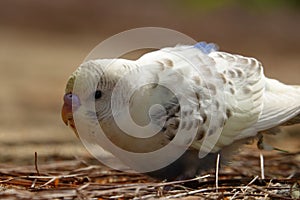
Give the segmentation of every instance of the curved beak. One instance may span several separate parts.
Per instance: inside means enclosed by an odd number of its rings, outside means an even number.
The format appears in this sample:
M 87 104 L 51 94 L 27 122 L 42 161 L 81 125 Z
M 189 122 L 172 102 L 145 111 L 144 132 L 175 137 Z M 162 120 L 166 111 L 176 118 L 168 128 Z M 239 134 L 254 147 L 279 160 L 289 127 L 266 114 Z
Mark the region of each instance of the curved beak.
M 64 103 L 61 111 L 61 116 L 64 123 L 68 126 L 69 124 L 69 120 L 73 118 L 72 110 L 72 106 L 67 105 L 69 104 Z
M 64 123 L 68 126 L 70 126 L 76 135 L 78 137 L 79 137 L 75 124 L 73 117 L 73 112 L 74 112 L 79 108 L 80 104 L 79 98 L 71 93 L 68 93 L 64 95 L 64 103 L 61 112 L 61 116 Z

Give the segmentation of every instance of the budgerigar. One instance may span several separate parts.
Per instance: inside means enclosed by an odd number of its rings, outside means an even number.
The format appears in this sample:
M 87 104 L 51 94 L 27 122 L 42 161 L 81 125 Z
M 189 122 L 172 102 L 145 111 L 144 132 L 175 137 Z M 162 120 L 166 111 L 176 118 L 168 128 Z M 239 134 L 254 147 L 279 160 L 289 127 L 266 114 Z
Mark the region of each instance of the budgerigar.
M 192 177 L 199 174 L 204 170 L 215 168 L 216 156 L 220 154 L 222 160 L 226 160 L 227 156 L 231 154 L 236 150 L 247 140 L 277 127 L 300 123 L 300 86 L 286 85 L 276 80 L 264 77 L 262 64 L 256 59 L 219 51 L 215 44 L 202 42 L 191 46 L 181 45 L 162 49 L 145 54 L 136 60 L 116 59 L 107 59 L 91 60 L 84 63 L 71 75 L 66 86 L 62 114 L 63 121 L 73 129 L 78 134 L 73 118 L 74 113 L 80 113 L 82 118 L 89 120 L 93 107 L 99 123 L 94 126 L 101 126 L 110 140 L 119 147 L 130 152 L 142 153 L 154 151 L 167 145 L 175 138 L 179 138 L 174 146 L 187 146 L 186 151 L 174 162 L 162 168 L 147 173 L 155 177 L 170 179 L 180 179 Z M 150 130 L 158 130 L 156 134 L 150 137 L 134 137 L 133 135 L 142 135 L 147 133 L 139 132 L 131 135 L 126 132 L 135 130 L 129 126 L 124 131 L 116 121 L 121 122 L 125 126 L 133 121 L 141 127 L 151 124 Z M 132 121 L 125 114 L 128 107 Z M 92 107 L 87 106 L 84 102 L 94 102 Z M 74 83 L 78 80 L 76 92 L 74 88 Z M 127 94 L 131 94 L 129 98 L 125 98 Z M 183 132 L 193 130 L 193 133 Z M 260 148 L 265 148 L 263 142 Z M 95 87 L 90 87 L 96 82 Z

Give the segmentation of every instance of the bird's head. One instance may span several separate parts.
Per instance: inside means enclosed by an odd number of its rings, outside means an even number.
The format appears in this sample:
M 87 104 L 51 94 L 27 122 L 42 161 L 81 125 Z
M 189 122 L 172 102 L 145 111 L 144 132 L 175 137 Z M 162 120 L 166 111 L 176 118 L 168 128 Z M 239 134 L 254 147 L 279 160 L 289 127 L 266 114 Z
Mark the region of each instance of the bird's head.
M 62 109 L 62 118 L 65 124 L 70 126 L 78 137 L 78 134 L 73 117 L 75 112 L 79 112 L 86 117 L 93 116 L 96 114 L 97 118 L 100 122 L 111 117 L 111 98 L 113 90 L 116 84 L 122 75 L 128 72 L 133 66 L 133 61 L 126 60 L 122 59 L 105 59 L 99 60 L 88 61 L 84 63 L 69 77 L 65 90 L 64 99 L 63 97 L 64 103 Z

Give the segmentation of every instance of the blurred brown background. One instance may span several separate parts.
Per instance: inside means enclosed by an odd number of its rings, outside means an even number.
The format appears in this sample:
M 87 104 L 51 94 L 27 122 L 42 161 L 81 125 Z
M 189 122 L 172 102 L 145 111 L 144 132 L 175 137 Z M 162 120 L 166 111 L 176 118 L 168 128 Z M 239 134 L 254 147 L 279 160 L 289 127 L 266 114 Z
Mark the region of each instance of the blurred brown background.
M 77 67 L 93 47 L 103 40 L 112 35 L 128 29 L 146 26 L 156 26 L 174 29 L 190 36 L 199 41 L 215 42 L 225 51 L 256 57 L 264 64 L 266 75 L 291 84 L 300 84 L 300 64 L 299 60 L 300 50 L 300 9 L 299 1 L 269 0 L 236 1 L 232 0 L 219 1 L 191 0 L 184 1 L 176 0 L 158 0 L 146 1 L 130 0 L 126 1 L 118 0 L 105 1 L 101 0 L 93 0 L 83 1 L 77 0 L 49 1 L 29 0 L 25 1 L 17 0 L 1 0 L 0 5 L 0 94 L 0 163 L 11 162 L 18 163 L 22 162 L 33 163 L 35 150 L 43 160 L 59 158 L 70 158 L 87 154 L 72 132 L 61 122 L 60 113 L 65 84 L 68 77 Z M 296 129 L 291 129 L 295 136 L 300 133 Z M 300 148 L 298 140 L 294 140 L 295 146 Z

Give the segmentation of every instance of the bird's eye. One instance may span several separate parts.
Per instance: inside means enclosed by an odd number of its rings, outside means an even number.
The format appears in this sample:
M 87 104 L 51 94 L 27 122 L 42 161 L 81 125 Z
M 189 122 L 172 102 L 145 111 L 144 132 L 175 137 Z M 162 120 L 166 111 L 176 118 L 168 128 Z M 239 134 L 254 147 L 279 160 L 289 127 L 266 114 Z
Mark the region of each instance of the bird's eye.
M 95 93 L 95 99 L 97 100 L 101 98 L 102 96 L 102 92 L 99 90 L 98 89 Z

